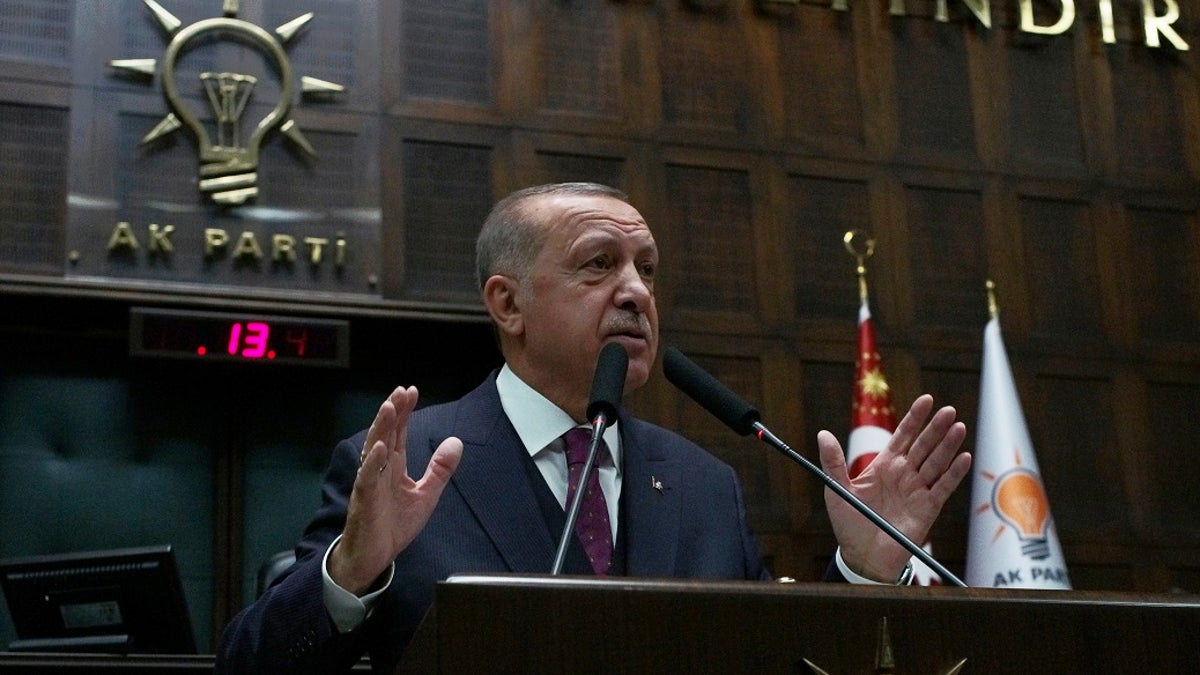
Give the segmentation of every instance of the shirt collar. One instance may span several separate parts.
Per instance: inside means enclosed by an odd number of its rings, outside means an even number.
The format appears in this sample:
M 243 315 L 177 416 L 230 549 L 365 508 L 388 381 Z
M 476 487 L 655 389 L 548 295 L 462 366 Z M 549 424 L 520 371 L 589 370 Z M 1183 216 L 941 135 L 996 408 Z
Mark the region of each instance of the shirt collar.
M 497 375 L 496 384 L 502 407 L 530 456 L 534 456 L 567 431 L 579 425 L 569 415 L 523 381 L 505 364 Z M 604 438 L 615 465 L 620 472 L 620 436 L 615 418 L 606 428 Z

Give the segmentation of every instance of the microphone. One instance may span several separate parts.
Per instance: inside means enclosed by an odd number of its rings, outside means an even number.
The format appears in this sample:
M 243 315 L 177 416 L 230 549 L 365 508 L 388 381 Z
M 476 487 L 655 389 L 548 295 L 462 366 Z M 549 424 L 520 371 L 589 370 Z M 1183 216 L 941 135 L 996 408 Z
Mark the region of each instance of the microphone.
M 590 402 L 585 413 L 595 426 L 597 418 L 602 418 L 604 424 L 614 417 L 622 397 L 628 364 L 628 357 L 626 351 L 620 344 L 609 342 L 604 345 L 600 352 L 594 376 Z
M 592 431 L 589 449 L 579 480 L 579 485 L 569 505 L 566 523 L 560 538 L 551 572 L 552 576 L 560 574 L 579 513 L 589 476 L 593 469 L 598 448 L 610 420 L 615 419 L 623 393 L 628 363 L 628 355 L 620 344 L 609 342 L 603 346 L 599 355 L 593 381 L 592 393 L 586 412 L 587 417 L 592 420 Z
M 817 466 L 791 448 L 761 424 L 759 411 L 731 391 L 717 379 L 690 360 L 677 349 L 670 347 L 665 350 L 663 362 L 664 373 L 669 381 L 740 435 L 748 435 L 752 433 L 815 475 L 829 488 L 922 562 L 953 585 L 966 588 L 966 584 L 953 574 L 888 521 Z
M 668 347 L 665 351 L 663 361 L 664 373 L 669 381 L 740 435 L 749 435 L 754 429 L 754 424 L 760 420 L 760 412 L 730 390 L 674 347 Z

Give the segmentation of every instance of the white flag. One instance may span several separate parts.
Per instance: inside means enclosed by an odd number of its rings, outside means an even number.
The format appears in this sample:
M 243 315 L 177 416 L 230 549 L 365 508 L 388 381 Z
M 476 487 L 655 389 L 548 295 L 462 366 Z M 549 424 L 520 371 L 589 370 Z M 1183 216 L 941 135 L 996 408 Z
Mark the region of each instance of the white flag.
M 965 582 L 972 587 L 1071 589 L 1066 565 L 1001 336 L 998 318 L 993 315 L 985 330 L 977 435 L 974 462 Z

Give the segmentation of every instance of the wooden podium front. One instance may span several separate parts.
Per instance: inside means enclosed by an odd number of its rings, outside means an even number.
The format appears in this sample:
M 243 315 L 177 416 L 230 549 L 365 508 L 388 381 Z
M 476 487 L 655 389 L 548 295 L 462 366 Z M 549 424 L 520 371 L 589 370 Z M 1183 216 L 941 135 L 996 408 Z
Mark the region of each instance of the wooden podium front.
M 988 589 L 867 587 L 828 583 L 789 584 L 513 576 L 456 576 L 438 585 L 434 608 L 426 618 L 397 672 L 410 673 L 592 673 L 717 672 L 867 674 L 889 672 L 923 675 L 958 673 L 1200 673 L 1200 596 Z

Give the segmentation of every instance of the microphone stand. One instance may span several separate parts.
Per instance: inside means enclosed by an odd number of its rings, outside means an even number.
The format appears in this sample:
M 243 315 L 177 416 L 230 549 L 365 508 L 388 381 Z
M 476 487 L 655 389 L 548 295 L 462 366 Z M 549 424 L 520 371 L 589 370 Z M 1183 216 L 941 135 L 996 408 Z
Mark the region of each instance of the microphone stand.
M 577 488 L 569 506 L 566 523 L 558 546 L 550 575 L 560 575 L 565 559 L 566 553 L 581 507 L 583 495 L 595 463 L 595 458 L 607 424 L 605 414 L 598 414 L 592 422 L 592 436 L 587 457 L 580 476 Z
M 755 434 L 759 439 L 771 445 L 816 476 L 830 489 L 903 547 L 953 585 L 966 588 L 966 584 L 955 576 L 890 523 L 813 463 L 797 453 L 760 423 L 758 411 L 689 359 L 675 348 L 668 348 L 664 354 L 664 373 L 668 379 L 690 397 L 740 435 Z
M 816 476 L 829 488 L 887 534 L 940 576 L 955 586 L 966 588 L 966 584 L 943 566 L 921 547 L 916 544 L 893 525 L 868 506 L 857 497 L 810 461 L 796 452 L 758 421 L 754 421 L 751 426 L 756 436 L 804 467 Z

